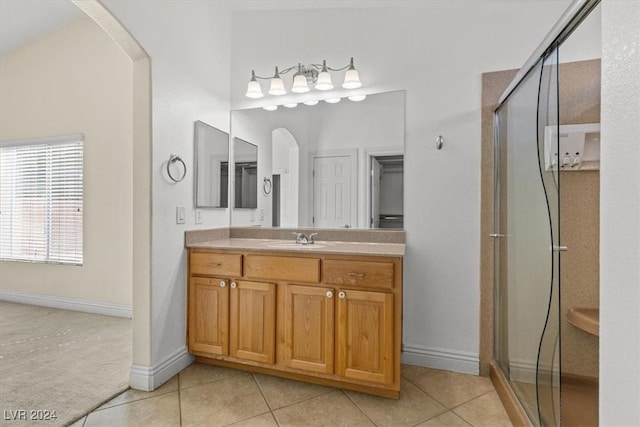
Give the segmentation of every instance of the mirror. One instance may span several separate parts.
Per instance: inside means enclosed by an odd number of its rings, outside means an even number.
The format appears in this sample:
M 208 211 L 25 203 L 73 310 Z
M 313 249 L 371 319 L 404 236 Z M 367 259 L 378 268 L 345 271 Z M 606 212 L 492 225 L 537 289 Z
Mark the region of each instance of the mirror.
M 258 199 L 257 194 L 258 182 L 257 178 L 258 166 L 258 146 L 238 138 L 233 138 L 234 142 L 235 192 L 235 203 L 234 207 L 238 209 L 253 209 L 257 208 Z
M 345 99 L 336 104 L 321 102 L 313 106 L 300 104 L 293 108 L 280 107 L 275 111 L 267 111 L 261 108 L 231 111 L 232 137 L 250 141 L 259 147 L 257 180 L 260 184 L 257 205 L 253 211 L 233 211 L 232 225 L 254 225 L 288 227 L 351 228 L 403 228 L 403 208 L 405 91 L 397 91 L 370 95 L 358 103 Z
M 195 182 L 196 202 L 196 208 L 228 208 L 228 172 L 229 150 L 229 134 L 200 121 L 196 121 L 194 126 L 195 154 L 195 164 L 196 178 Z

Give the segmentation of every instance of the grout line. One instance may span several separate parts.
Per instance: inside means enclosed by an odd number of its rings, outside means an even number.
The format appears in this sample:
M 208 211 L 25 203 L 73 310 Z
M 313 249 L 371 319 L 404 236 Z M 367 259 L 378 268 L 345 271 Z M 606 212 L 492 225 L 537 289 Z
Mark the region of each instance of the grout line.
M 344 389 L 340 389 L 340 390 L 347 398 L 371 423 L 375 426 L 377 426 L 377 425 L 366 413 L 362 408 L 360 408 L 358 404 L 346 393 Z
M 262 416 L 266 414 L 271 414 L 270 410 L 262 413 L 247 417 L 247 418 L 237 420 L 230 424 L 225 424 L 222 426 L 226 427 L 230 427 L 242 422 L 253 419 L 254 418 Z
M 484 396 L 490 393 L 495 390 L 489 390 L 489 391 L 482 393 L 470 399 L 451 408 L 452 412 L 455 409 L 459 408 L 459 407 L 471 402 Z
M 267 405 L 268 408 L 270 412 L 273 412 L 273 408 L 272 408 L 270 403 L 266 397 L 259 382 L 256 377 L 254 372 L 251 372 L 251 375 L 257 387 L 260 392 L 263 399 Z
M 448 410 L 452 409 L 450 408 L 442 402 L 423 389 L 417 384 L 406 377 L 403 376 L 402 378 L 413 385 L 426 394 L 435 401 L 442 406 Z
M 165 391 L 167 392 L 158 393 L 152 396 L 146 396 L 142 397 L 132 400 L 116 404 L 115 405 L 103 408 L 99 407 L 90 412 L 91 413 L 108 410 L 114 408 L 121 406 L 138 402 L 167 394 L 174 392 L 172 391 Z M 119 396 L 124 393 L 124 392 L 114 397 L 114 398 Z M 134 390 L 136 389 L 129 389 L 125 391 Z M 153 391 L 146 393 L 155 393 Z M 102 406 L 108 402 L 108 401 L 101 405 Z
M 277 426 L 280 427 L 281 425 L 277 417 L 274 412 L 271 412 L 271 414 L 273 418 L 276 423 Z
M 306 398 L 302 400 L 291 403 L 278 408 L 273 411 L 275 411 L 293 406 L 310 400 L 314 399 L 318 397 L 323 396 L 336 391 L 341 390 L 331 387 L 331 390 L 321 393 L 317 395 Z M 292 381 L 296 381 L 298 380 L 294 380 Z M 330 386 L 325 386 L 328 387 Z

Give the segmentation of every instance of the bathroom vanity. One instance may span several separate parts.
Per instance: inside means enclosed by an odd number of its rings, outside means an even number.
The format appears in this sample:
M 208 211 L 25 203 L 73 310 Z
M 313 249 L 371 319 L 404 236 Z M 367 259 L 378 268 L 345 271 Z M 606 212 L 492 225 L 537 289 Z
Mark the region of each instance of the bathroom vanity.
M 198 361 L 365 392 L 398 399 L 400 387 L 400 360 L 402 333 L 402 270 L 404 243 L 367 243 L 324 241 L 311 245 L 300 245 L 291 240 L 232 238 L 224 238 L 188 244 L 188 348 Z

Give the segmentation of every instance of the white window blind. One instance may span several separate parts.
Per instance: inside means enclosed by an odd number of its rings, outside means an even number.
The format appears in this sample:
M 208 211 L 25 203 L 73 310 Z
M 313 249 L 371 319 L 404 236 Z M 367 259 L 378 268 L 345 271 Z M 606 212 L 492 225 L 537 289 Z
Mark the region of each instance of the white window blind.
M 11 260 L 73 264 L 82 264 L 83 260 L 83 135 L 73 135 L 69 136 L 31 140 L 0 142 L 0 259 Z

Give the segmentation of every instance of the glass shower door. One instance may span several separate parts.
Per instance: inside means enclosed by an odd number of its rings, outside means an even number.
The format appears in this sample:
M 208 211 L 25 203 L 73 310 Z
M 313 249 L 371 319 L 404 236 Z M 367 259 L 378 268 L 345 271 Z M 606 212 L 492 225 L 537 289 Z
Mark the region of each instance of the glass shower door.
M 494 234 L 494 258 L 496 299 L 495 303 L 496 315 L 495 357 L 499 366 L 509 381 L 522 405 L 535 425 L 559 425 L 559 246 L 559 175 L 552 161 L 547 161 L 546 156 L 557 151 L 557 133 L 547 132 L 548 127 L 557 127 L 557 54 L 554 52 L 536 66 L 496 111 L 495 121 Z M 545 141 L 545 135 L 555 139 Z

